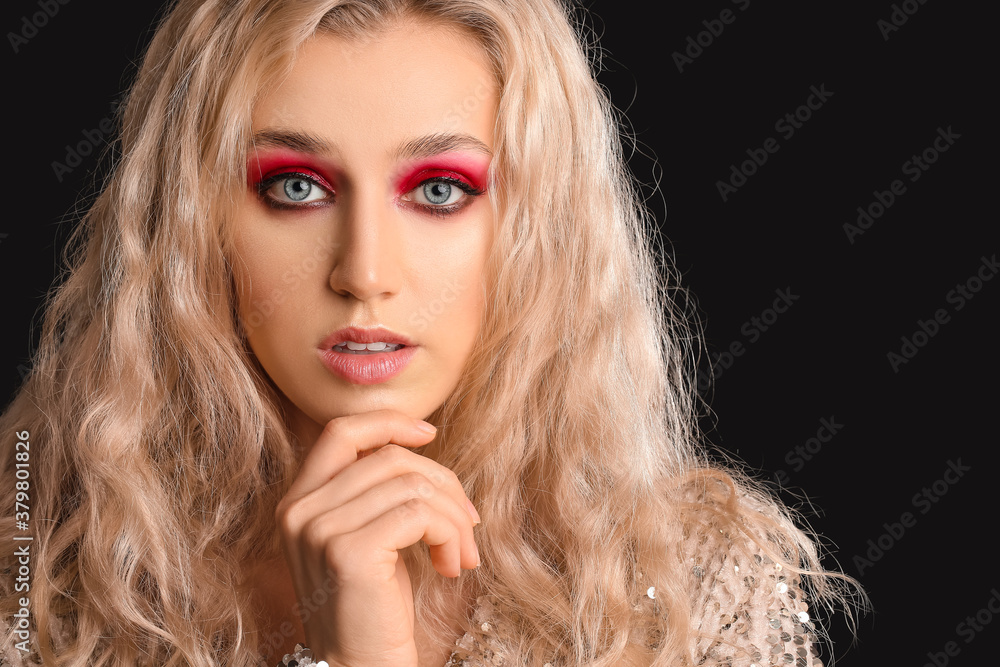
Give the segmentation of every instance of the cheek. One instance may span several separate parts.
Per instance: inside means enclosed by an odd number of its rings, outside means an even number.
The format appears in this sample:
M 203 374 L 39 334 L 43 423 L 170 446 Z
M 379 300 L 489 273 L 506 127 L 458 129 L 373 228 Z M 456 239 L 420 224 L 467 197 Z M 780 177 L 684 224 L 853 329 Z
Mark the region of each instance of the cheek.
M 266 296 L 272 291 L 270 287 L 268 277 L 257 269 L 256 258 L 248 256 L 242 252 L 234 266 L 235 285 L 239 315 L 246 335 L 252 343 L 268 323 L 275 307 Z
M 451 236 L 441 235 L 431 240 L 426 237 L 411 240 L 413 251 L 408 262 L 413 269 L 411 276 L 411 297 L 407 299 L 410 312 L 400 323 L 407 325 L 410 333 L 426 344 L 448 350 L 459 358 L 465 354 L 476 336 L 483 306 L 482 291 L 483 256 L 482 239 L 473 229 Z
M 323 276 L 334 246 L 329 232 L 303 225 L 296 229 L 289 226 L 281 227 L 251 214 L 242 218 L 240 230 L 233 238 L 235 254 L 233 269 L 239 306 L 244 319 L 258 321 L 272 319 L 275 314 L 294 305 L 297 297 L 310 290 L 320 289 L 325 282 Z
M 241 309 L 245 310 L 253 306 L 251 302 L 259 297 L 262 287 L 267 285 L 268 280 L 256 244 L 244 235 L 237 238 L 235 244 L 235 256 L 233 262 L 233 272 L 238 300 Z
M 442 264 L 438 266 L 448 266 L 448 270 L 439 272 L 435 287 L 435 292 L 431 294 L 428 306 L 432 313 L 440 310 L 448 321 L 448 328 L 466 338 L 474 338 L 477 333 L 483 307 L 483 274 L 485 259 L 485 251 L 480 242 L 467 246 L 464 251 L 448 258 L 449 264 Z
M 261 238 L 247 231 L 238 236 L 235 241 L 236 256 L 233 262 L 233 272 L 239 313 L 247 335 L 252 344 L 274 326 L 275 320 L 287 298 L 288 287 L 285 283 L 289 258 L 288 253 L 271 239 Z

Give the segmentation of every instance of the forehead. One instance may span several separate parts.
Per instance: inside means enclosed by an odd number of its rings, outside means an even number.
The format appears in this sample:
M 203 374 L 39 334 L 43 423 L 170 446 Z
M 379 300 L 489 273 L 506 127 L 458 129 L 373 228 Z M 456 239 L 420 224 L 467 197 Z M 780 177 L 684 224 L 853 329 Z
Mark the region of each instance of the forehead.
M 253 130 L 280 128 L 322 137 L 345 153 L 368 152 L 382 144 L 395 145 L 417 136 L 453 132 L 471 133 L 492 148 L 498 96 L 496 86 L 485 52 L 472 38 L 451 28 L 413 19 L 373 34 L 351 39 L 328 33 L 317 33 L 303 44 L 287 77 L 260 97 L 252 116 Z

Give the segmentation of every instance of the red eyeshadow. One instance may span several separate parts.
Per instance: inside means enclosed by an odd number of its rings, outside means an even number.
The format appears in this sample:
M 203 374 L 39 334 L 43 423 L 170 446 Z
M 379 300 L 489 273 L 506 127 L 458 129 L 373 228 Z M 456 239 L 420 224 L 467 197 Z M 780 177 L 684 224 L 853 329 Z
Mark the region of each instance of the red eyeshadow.
M 268 177 L 289 172 L 301 172 L 313 175 L 320 184 L 333 191 L 333 170 L 314 156 L 285 149 L 259 151 L 251 155 L 248 161 L 247 177 L 249 186 L 254 187 Z
M 462 181 L 479 190 L 485 190 L 489 160 L 485 158 L 478 159 L 463 155 L 453 155 L 443 154 L 422 161 L 408 168 L 397 180 L 397 193 L 403 194 L 413 189 L 422 181 L 437 177 L 455 178 Z

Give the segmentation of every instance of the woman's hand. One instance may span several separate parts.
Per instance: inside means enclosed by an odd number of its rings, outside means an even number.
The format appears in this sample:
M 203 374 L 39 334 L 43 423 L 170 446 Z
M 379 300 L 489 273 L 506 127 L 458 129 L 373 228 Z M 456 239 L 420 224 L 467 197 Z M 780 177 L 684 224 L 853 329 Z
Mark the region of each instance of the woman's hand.
M 422 540 L 428 544 L 434 568 L 445 577 L 458 577 L 462 569 L 477 568 L 479 559 L 472 528 L 479 519 L 456 476 L 449 469 L 404 448 L 426 445 L 435 435 L 417 427 L 424 422 L 390 409 L 334 418 L 327 425 L 308 454 L 292 486 L 276 508 L 276 520 L 283 539 L 286 558 L 299 601 L 309 600 L 321 587 L 332 593 L 305 621 L 306 643 L 317 658 L 325 660 L 333 667 L 417 667 L 412 594 L 409 576 L 398 551 Z

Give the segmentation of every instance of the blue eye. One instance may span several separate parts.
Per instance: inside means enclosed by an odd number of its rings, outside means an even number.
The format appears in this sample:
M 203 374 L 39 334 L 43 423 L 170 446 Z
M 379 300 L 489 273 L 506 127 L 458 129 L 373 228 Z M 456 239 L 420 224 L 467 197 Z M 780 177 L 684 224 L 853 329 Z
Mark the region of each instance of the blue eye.
M 436 215 L 447 215 L 458 212 L 473 202 L 474 198 L 485 192 L 457 179 L 438 177 L 425 180 L 407 193 L 403 198 L 429 213 Z
M 424 183 L 424 196 L 433 204 L 450 204 L 449 200 L 451 196 L 452 189 L 451 184 L 439 181 L 436 183 Z
M 333 194 L 307 174 L 290 172 L 286 172 L 273 176 L 262 181 L 258 187 L 260 195 L 267 205 L 277 208 L 295 208 L 301 205 L 316 204 L 332 199 Z
M 453 188 L 451 184 L 443 181 L 431 181 L 423 184 L 421 190 L 426 200 L 430 203 L 437 205 L 445 205 L 455 202 L 449 201 L 454 190 L 457 195 L 459 192 L 457 188 Z
M 293 201 L 300 202 L 306 200 L 313 188 L 312 184 L 305 179 L 292 177 L 284 180 L 284 184 L 283 189 L 285 194 Z

